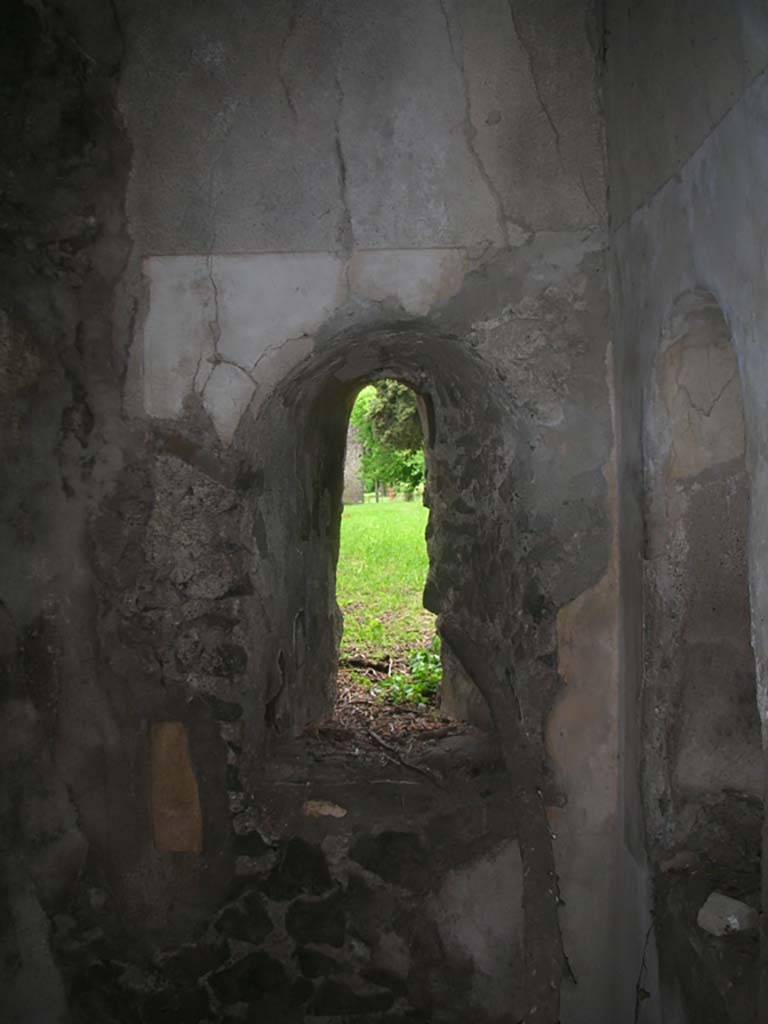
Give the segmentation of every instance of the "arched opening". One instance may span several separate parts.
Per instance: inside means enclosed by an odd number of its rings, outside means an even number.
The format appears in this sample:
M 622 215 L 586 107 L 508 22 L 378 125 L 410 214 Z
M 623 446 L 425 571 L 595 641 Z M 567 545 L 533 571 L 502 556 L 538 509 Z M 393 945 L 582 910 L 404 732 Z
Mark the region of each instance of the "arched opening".
M 457 341 L 409 326 L 353 336 L 339 335 L 284 378 L 266 402 L 251 409 L 236 442 L 242 451 L 242 480 L 251 505 L 243 527 L 255 540 L 255 559 L 251 578 L 256 595 L 248 604 L 259 617 L 260 648 L 253 650 L 253 662 L 267 665 L 264 720 L 252 722 L 252 732 L 262 737 L 294 735 L 308 724 L 328 718 L 333 706 L 341 623 L 335 600 L 335 573 L 339 551 L 345 443 L 350 413 L 357 393 L 369 381 L 390 378 L 402 381 L 419 397 L 429 480 L 427 542 L 430 566 L 423 602 L 434 615 L 459 606 L 487 622 L 516 605 L 520 578 L 512 573 L 493 590 L 480 585 L 497 566 L 500 551 L 508 554 L 510 566 L 525 553 L 514 545 L 515 520 L 509 517 L 511 463 L 523 475 L 526 453 L 515 448 L 515 414 L 502 394 L 502 382 Z M 267 490 L 280 515 L 266 518 L 260 496 Z M 284 553 L 278 565 L 272 554 L 276 550 Z
M 343 620 L 335 717 L 338 722 L 395 737 L 448 725 L 440 722 L 437 709 L 441 674 L 440 646 L 435 614 L 424 607 L 423 594 L 428 572 L 425 439 L 426 405 L 408 385 L 386 377 L 364 385 L 356 395 L 348 426 L 344 467 L 344 487 L 339 557 L 336 569 L 336 596 Z
M 411 324 L 330 338 L 282 381 L 263 404 L 255 403 L 236 438 L 248 508 L 241 522 L 254 555 L 244 613 L 256 617 L 251 663 L 264 666 L 263 690 L 243 705 L 245 746 L 231 750 L 232 773 L 242 786 L 234 827 L 263 838 L 237 861 L 240 875 L 257 874 L 270 901 L 288 904 L 275 941 L 304 979 L 312 979 L 312 1012 L 319 1016 L 393 1011 L 431 1015 L 434 1006 L 451 1006 L 456 1020 L 503 1020 L 556 997 L 562 967 L 556 903 L 551 899 L 553 870 L 550 829 L 544 812 L 539 731 L 521 728 L 521 704 L 540 698 L 515 681 L 544 673 L 538 639 L 522 609 L 528 547 L 515 538 L 525 512 L 516 506 L 515 474 L 526 480 L 528 445 L 515 446 L 519 427 L 500 378 L 470 347 L 449 336 Z M 439 737 L 415 752 L 384 741 L 359 742 L 332 719 L 341 625 L 334 589 L 341 521 L 345 440 L 353 399 L 365 383 L 382 378 L 400 379 L 418 395 L 422 408 L 429 478 L 429 570 L 424 599 L 472 674 L 488 694 L 497 684 L 499 736 L 475 731 Z M 480 916 L 469 912 L 468 901 L 483 907 Z
M 722 312 L 710 295 L 690 292 L 678 301 L 662 338 L 646 408 L 645 441 L 646 515 L 644 715 L 646 731 L 645 766 L 646 810 L 656 871 L 656 919 L 660 967 L 668 998 L 696 1020 L 754 1020 L 757 947 L 756 921 L 760 906 L 760 837 L 762 810 L 762 753 L 756 701 L 755 665 L 750 639 L 750 608 L 746 548 L 749 505 L 749 479 L 745 463 L 745 433 L 738 362 Z M 725 944 L 716 934 L 722 923 L 723 933 L 734 932 Z

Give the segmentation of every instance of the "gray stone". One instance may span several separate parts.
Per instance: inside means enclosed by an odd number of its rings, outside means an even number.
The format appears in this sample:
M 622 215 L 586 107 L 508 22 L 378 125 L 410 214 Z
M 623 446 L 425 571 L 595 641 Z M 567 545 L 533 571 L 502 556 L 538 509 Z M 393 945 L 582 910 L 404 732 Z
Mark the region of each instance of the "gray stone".
M 309 1005 L 309 1015 L 314 1016 L 343 1016 L 356 1013 L 366 1013 L 371 1014 L 386 1011 L 392 1006 L 395 996 L 387 989 L 356 978 L 340 978 L 334 977 L 323 979 L 317 992 Z
M 216 930 L 226 937 L 254 944 L 260 944 L 273 930 L 273 925 L 269 915 L 264 907 L 260 893 L 254 891 L 244 895 L 239 901 L 225 908 L 217 918 L 215 924 Z
M 341 893 L 337 891 L 317 899 L 299 898 L 290 905 L 286 914 L 286 930 L 300 944 L 312 943 L 337 947 L 343 945 L 346 929 L 346 918 L 343 910 Z
M 759 927 L 759 915 L 756 910 L 737 900 L 718 892 L 713 892 L 699 910 L 697 917 L 697 923 L 700 928 L 715 936 L 719 937 L 735 933 L 753 931 Z

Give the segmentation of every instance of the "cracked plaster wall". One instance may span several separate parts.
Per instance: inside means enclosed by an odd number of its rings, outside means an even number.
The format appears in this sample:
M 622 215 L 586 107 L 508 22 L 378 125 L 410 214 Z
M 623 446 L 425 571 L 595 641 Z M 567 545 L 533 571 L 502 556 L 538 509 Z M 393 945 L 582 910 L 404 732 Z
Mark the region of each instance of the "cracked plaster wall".
M 640 667 L 643 663 L 642 588 L 644 539 L 642 433 L 653 366 L 676 302 L 688 292 L 706 291 L 723 313 L 738 363 L 743 394 L 747 469 L 750 491 L 748 554 L 752 643 L 757 672 L 756 699 L 764 731 L 766 718 L 766 615 L 765 544 L 766 448 L 765 383 L 768 377 L 763 340 L 768 322 L 765 281 L 766 212 L 763 191 L 768 155 L 765 144 L 768 113 L 768 23 L 764 5 L 743 0 L 733 5 L 679 2 L 609 5 L 606 87 L 612 214 L 612 274 L 620 438 L 619 459 L 623 640 L 622 663 L 622 731 L 626 752 L 622 784 L 626 849 L 623 915 L 638 915 L 638 925 L 624 934 L 639 936 L 646 930 L 647 914 L 636 894 L 650 890 L 641 815 L 637 812 L 646 783 L 639 774 L 645 742 L 640 732 Z M 661 1013 L 651 943 L 646 960 L 646 985 L 653 997 L 644 1004 L 640 1020 L 652 1021 Z M 675 1020 L 687 1017 L 668 989 L 666 1010 Z M 640 965 L 644 956 L 640 940 L 625 958 Z
M 335 650 L 332 565 L 314 561 L 313 597 L 292 591 L 290 580 L 263 574 L 282 545 L 290 545 L 291 472 L 304 473 L 295 453 L 277 455 L 272 395 L 291 374 L 320 375 L 322 345 L 391 325 L 414 338 L 438 329 L 481 356 L 491 380 L 501 380 L 515 414 L 518 450 L 532 452 L 514 501 L 523 518 L 528 576 L 524 615 L 531 625 L 520 649 L 541 724 L 559 686 L 554 614 L 608 571 L 610 516 L 604 468 L 611 460 L 606 284 L 603 270 L 604 178 L 593 41 L 599 33 L 590 5 L 579 3 L 274 4 L 257 12 L 246 5 L 164 5 L 161 14 L 137 2 L 132 9 L 120 99 L 135 151 L 128 206 L 143 283 L 127 393 L 128 408 L 173 434 L 192 434 L 225 465 L 245 457 L 262 492 L 254 511 L 264 583 L 254 584 L 270 605 L 252 621 L 271 622 L 267 648 L 257 634 L 246 645 L 250 664 L 269 664 L 265 695 L 239 696 L 256 738 L 262 700 L 272 716 L 295 728 L 325 706 Z M 602 739 L 589 768 L 571 752 L 559 772 L 558 831 L 570 853 L 559 861 L 570 910 L 567 943 L 580 984 L 564 993 L 566 1020 L 607 1019 L 611 982 L 609 930 L 592 928 L 595 913 L 610 917 L 613 802 L 588 797 L 598 762 L 606 780 L 616 771 L 613 609 L 599 604 L 591 625 L 607 651 L 606 673 L 561 713 L 561 744 L 552 744 L 550 757 L 592 741 L 577 724 L 590 707 Z M 587 650 L 573 658 L 567 685 L 577 694 L 590 657 Z M 441 356 L 422 371 L 421 391 L 440 387 Z M 313 672 L 296 662 L 303 643 L 315 650 Z M 456 573 L 481 571 L 459 553 L 452 563 Z M 454 681 L 457 706 L 466 707 L 469 682 Z M 271 478 L 270 458 L 284 470 L 279 492 Z M 354 345 L 346 340 L 338 357 L 355 365 Z M 335 497 L 321 516 L 332 530 Z M 482 424 L 465 434 L 482 444 Z M 290 414 L 279 430 L 296 430 Z M 388 368 L 405 372 L 396 355 Z
M 52 833 L 18 891 L 18 934 L 42 955 L 52 1001 L 61 1008 L 72 978 L 48 951 L 78 957 L 71 919 L 98 948 L 126 941 L 146 951 L 184 942 L 224 901 L 244 845 L 257 840 L 232 828 L 247 785 L 257 784 L 270 745 L 328 712 L 339 626 L 332 581 L 346 406 L 358 381 L 383 373 L 408 376 L 435 414 L 429 601 L 476 624 L 496 669 L 512 673 L 523 714 L 523 753 L 533 759 L 552 828 L 564 912 L 559 929 L 572 972 L 562 987 L 562 1019 L 570 1024 L 613 1020 L 613 916 L 617 754 L 612 479 L 613 441 L 602 138 L 595 58 L 600 34 L 591 3 L 558 0 L 502 2 L 162 3 L 119 0 L 109 10 L 71 0 L 61 37 L 76 80 L 92 83 L 81 119 L 96 118 L 96 169 L 71 181 L 85 263 L 54 267 L 67 283 L 29 298 L 46 310 L 41 331 L 66 324 L 63 366 L 34 411 L 40 469 L 62 492 L 50 507 L 21 445 L 11 489 L 20 498 L 8 520 L 28 538 L 23 552 L 9 535 L 12 586 L 7 664 L 33 688 L 20 696 L 30 749 L 47 748 L 36 766 L 47 801 L 30 809 L 27 829 Z M 200 852 L 163 852 L 151 843 L 149 724 L 182 722 L 201 815 Z M 24 315 L 14 313 L 2 350 L 22 395 L 41 364 Z M 45 75 L 35 119 L 43 141 L 58 138 L 59 121 L 45 119 Z M 61 878 L 68 919 L 46 885 Z M 25 255 L 13 273 L 45 280 Z

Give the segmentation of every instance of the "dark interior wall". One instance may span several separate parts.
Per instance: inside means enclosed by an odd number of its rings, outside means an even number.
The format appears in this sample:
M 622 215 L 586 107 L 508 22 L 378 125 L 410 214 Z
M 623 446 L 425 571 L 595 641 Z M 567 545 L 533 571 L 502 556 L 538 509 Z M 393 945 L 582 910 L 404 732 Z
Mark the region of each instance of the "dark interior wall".
M 611 218 L 615 228 L 624 223 L 680 170 L 766 66 L 766 14 L 761 0 L 740 0 L 725 7 L 716 0 L 650 0 L 640 3 L 629 1 L 605 4 L 608 60 L 605 95 L 608 130 Z
M 516 571 L 515 510 L 511 480 L 513 473 L 521 491 L 529 474 L 521 454 L 511 410 L 491 367 L 430 327 L 404 323 L 394 328 L 351 332 L 327 340 L 314 358 L 293 372 L 275 392 L 268 406 L 244 424 L 235 444 L 253 464 L 252 474 L 264 478 L 264 492 L 278 497 L 279 517 L 259 507 L 259 495 L 254 495 L 254 514 L 262 516 L 261 548 L 252 568 L 261 608 L 277 586 L 289 588 L 276 605 L 282 620 L 269 628 L 278 654 L 259 658 L 260 662 L 282 659 L 283 667 L 274 695 L 270 697 L 271 733 L 295 733 L 310 721 L 331 711 L 340 623 L 335 604 L 335 570 L 341 509 L 340 466 L 349 407 L 363 381 L 389 372 L 418 389 L 427 412 L 428 501 L 431 516 L 427 532 L 431 566 L 424 599 L 435 613 L 471 607 L 465 589 L 490 576 L 493 550 L 505 550 L 510 575 L 502 594 L 487 593 L 487 606 L 481 614 L 473 597 L 473 613 L 479 620 L 510 619 L 510 610 L 522 602 L 517 588 L 525 574 Z M 269 551 L 292 549 L 280 541 L 282 535 L 301 539 L 291 552 L 297 563 L 269 559 Z M 310 662 L 302 657 L 305 646 L 314 653 Z M 500 517 L 496 502 L 503 502 L 504 515 Z
M 756 702 L 765 721 L 763 612 L 765 588 L 759 552 L 763 544 L 765 423 L 758 392 L 764 373 L 758 340 L 766 323 L 765 294 L 758 263 L 765 218 L 758 195 L 764 160 L 760 144 L 765 118 L 765 69 L 768 58 L 768 25 L 763 5 L 745 2 L 730 5 L 681 3 L 670 4 L 607 4 L 608 45 L 605 86 L 612 224 L 612 277 L 618 407 L 623 644 L 623 733 L 626 750 L 624 777 L 626 864 L 626 907 L 636 907 L 638 891 L 648 892 L 649 878 L 641 814 L 644 785 L 639 772 L 648 737 L 641 732 L 641 666 L 658 655 L 643 643 L 643 579 L 652 568 L 644 559 L 648 534 L 644 488 L 643 423 L 650 414 L 647 399 L 661 340 L 681 298 L 693 291 L 707 291 L 722 311 L 739 366 L 743 392 L 750 502 L 747 553 L 750 596 L 751 641 L 757 666 Z M 659 999 L 643 1002 L 641 1021 L 661 1012 Z M 671 996 L 665 1012 L 685 1020 L 685 1012 Z M 649 955 L 646 988 L 654 990 L 652 941 Z M 634 933 L 642 934 L 650 923 L 648 915 Z M 633 955 L 639 964 L 643 952 L 639 943 Z
M 49 949 L 52 916 L 70 896 L 86 865 L 91 864 L 94 900 L 103 898 L 104 877 L 99 867 L 114 839 L 109 837 L 108 812 L 113 786 L 125 784 L 126 736 L 120 734 L 121 695 L 103 660 L 97 630 L 97 589 L 86 525 L 130 441 L 119 419 L 124 353 L 113 345 L 112 295 L 129 253 L 122 206 L 131 155 L 115 107 L 116 77 L 124 46 L 113 12 L 96 3 L 79 9 L 94 32 L 83 40 L 70 10 L 53 4 L 8 3 L 2 10 L 2 268 L 0 290 L 1 493 L 2 629 L 3 919 L 4 1013 L 24 1019 L 59 1019 L 66 1005 L 62 981 Z M 79 891 L 87 914 L 88 891 Z
M 711 297 L 694 293 L 681 297 L 661 341 L 647 397 L 644 430 L 646 535 L 644 596 L 643 771 L 645 816 L 649 848 L 656 877 L 656 924 L 662 985 L 693 1020 L 757 1020 L 757 969 L 759 942 L 756 933 L 720 945 L 698 927 L 697 913 L 711 891 L 718 891 L 760 909 L 760 853 L 763 806 L 763 757 L 751 636 L 747 555 L 749 481 L 744 462 L 744 421 L 738 365 L 726 323 Z
M 648 738 L 665 734 L 659 767 L 665 782 L 653 786 L 653 750 L 646 751 L 647 793 L 646 820 L 653 840 L 668 848 L 681 842 L 674 838 L 683 805 L 701 794 L 728 790 L 762 796 L 762 760 L 750 626 L 747 539 L 749 512 L 749 481 L 744 463 L 745 437 L 739 372 L 727 325 L 712 298 L 691 293 L 680 300 L 662 340 L 646 402 L 644 454 L 646 545 L 646 651 L 644 699 Z
M 560 927 L 579 985 L 565 982 L 563 1000 L 565 1019 L 591 1021 L 607 1013 L 613 982 L 610 929 L 584 926 L 613 914 L 611 863 L 615 814 L 615 608 L 611 545 L 611 413 L 609 397 L 607 290 L 602 234 L 604 182 L 591 3 L 483 4 L 366 5 L 174 6 L 134 5 L 120 98 L 135 150 L 128 210 L 136 244 L 134 272 L 143 274 L 127 389 L 129 412 L 153 433 L 174 435 L 177 457 L 235 488 L 247 525 L 238 538 L 227 532 L 238 512 L 216 518 L 216 532 L 250 568 L 226 628 L 248 655 L 247 670 L 228 681 L 173 668 L 180 683 L 204 690 L 228 744 L 245 734 L 243 778 L 254 777 L 260 743 L 281 723 L 284 734 L 328 708 L 336 623 L 332 600 L 334 495 L 311 476 L 300 405 L 280 406 L 285 385 L 303 373 L 297 393 L 308 397 L 327 387 L 323 416 L 330 417 L 333 375 L 326 351 L 356 367 L 355 342 L 398 327 L 399 343 L 435 335 L 451 341 L 423 349 L 421 390 L 435 388 L 455 350 L 502 389 L 524 472 L 512 474 L 514 492 L 490 504 L 500 521 L 477 529 L 487 550 L 489 530 L 512 530 L 527 578 L 515 579 L 513 564 L 493 563 L 494 581 L 522 600 L 490 665 L 515 656 L 526 666 L 525 699 L 531 702 L 531 742 L 553 775 L 550 814 L 563 896 Z M 483 387 L 468 387 L 457 370 L 446 442 L 467 464 L 484 459 Z M 473 565 L 464 540 L 443 550 L 444 573 L 470 566 L 475 584 L 489 565 L 487 551 Z M 303 505 L 315 510 L 308 537 L 296 546 L 294 526 L 305 528 Z M 387 369 L 368 354 L 354 381 Z M 473 535 L 472 514 L 458 507 L 456 529 Z M 184 598 L 166 620 L 199 614 Z M 405 366 L 392 341 L 391 368 Z M 307 427 L 312 447 L 322 440 Z M 593 644 L 602 652 L 596 671 Z M 494 599 L 490 619 L 503 607 Z
M 259 851 L 282 865 L 290 835 L 261 851 L 259 829 L 241 829 L 245 786 L 263 784 L 266 750 L 329 711 L 338 621 L 332 593 L 344 424 L 355 384 L 380 373 L 401 374 L 433 403 L 430 602 L 465 618 L 493 670 L 514 681 L 526 728 L 520 747 L 535 765 L 535 810 L 555 856 L 562 898 L 554 931 L 573 969 L 563 985 L 561 1016 L 571 1024 L 610 1018 L 615 968 L 612 937 L 617 756 L 610 380 L 602 150 L 591 4 L 397 4 L 383 16 L 381 5 L 115 4 L 11 5 L 6 191 L 9 238 L 4 244 L 2 375 L 4 404 L 3 639 L 7 781 L 8 986 L 19 1021 L 34 1021 L 40 1004 L 106 1020 L 206 1013 L 197 978 L 244 959 L 235 938 L 209 944 L 198 962 L 186 942 L 210 931 L 231 899 L 239 860 Z M 527 943 L 552 940 L 551 918 Z M 497 883 L 482 869 L 486 896 Z M 552 910 L 552 886 L 539 894 Z

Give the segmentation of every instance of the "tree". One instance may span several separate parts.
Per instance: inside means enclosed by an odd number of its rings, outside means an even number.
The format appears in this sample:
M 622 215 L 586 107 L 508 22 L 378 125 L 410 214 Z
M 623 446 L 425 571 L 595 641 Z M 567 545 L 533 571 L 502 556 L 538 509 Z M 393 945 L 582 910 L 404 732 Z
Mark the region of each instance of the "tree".
M 374 391 L 368 404 L 368 415 L 372 423 L 374 434 L 381 444 L 394 450 L 414 452 L 423 450 L 423 439 L 421 423 L 414 393 L 405 385 L 395 380 L 388 379 L 377 382 L 373 387 Z
M 350 417 L 350 423 L 356 430 L 363 449 L 362 470 L 366 490 L 372 490 L 377 482 L 389 486 L 401 486 L 410 493 L 424 480 L 424 459 L 421 427 L 414 394 L 405 386 L 396 381 L 386 380 L 363 388 L 358 395 Z

